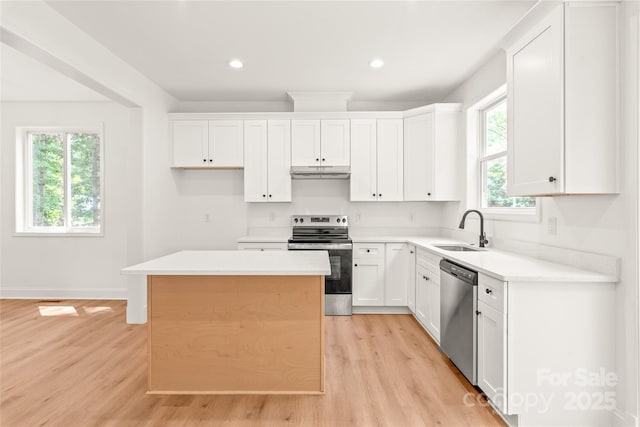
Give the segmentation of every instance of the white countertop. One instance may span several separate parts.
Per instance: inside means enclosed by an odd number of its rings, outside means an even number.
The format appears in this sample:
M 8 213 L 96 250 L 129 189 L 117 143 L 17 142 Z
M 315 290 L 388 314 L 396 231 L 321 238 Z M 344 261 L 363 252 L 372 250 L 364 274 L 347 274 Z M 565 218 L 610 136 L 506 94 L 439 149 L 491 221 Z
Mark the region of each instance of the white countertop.
M 547 261 L 515 253 L 492 248 L 484 250 L 463 252 L 446 250 L 438 248 L 433 245 L 442 244 L 461 244 L 469 247 L 469 244 L 448 238 L 421 236 L 379 236 L 350 236 L 355 243 L 380 242 L 406 242 L 453 261 L 471 269 L 503 281 L 520 282 L 603 282 L 608 283 L 617 282 L 618 278 L 614 276 L 585 270 L 562 264 Z
M 509 252 L 489 247 L 486 251 L 468 252 L 447 251 L 433 246 L 437 244 L 458 244 L 469 245 L 467 243 L 445 237 L 431 236 L 391 235 L 377 235 L 376 234 L 350 234 L 354 243 L 406 243 L 411 244 L 448 259 L 479 272 L 503 281 L 522 282 L 591 282 L 616 283 L 619 279 L 617 275 L 600 273 L 582 269 L 563 264 L 547 261 L 513 252 Z M 245 236 L 237 241 L 242 242 L 286 242 L 289 237 L 279 236 Z
M 329 275 L 331 271 L 327 251 L 201 251 L 189 250 L 178 252 L 125 268 L 120 271 L 124 274 L 139 275 L 324 275 Z

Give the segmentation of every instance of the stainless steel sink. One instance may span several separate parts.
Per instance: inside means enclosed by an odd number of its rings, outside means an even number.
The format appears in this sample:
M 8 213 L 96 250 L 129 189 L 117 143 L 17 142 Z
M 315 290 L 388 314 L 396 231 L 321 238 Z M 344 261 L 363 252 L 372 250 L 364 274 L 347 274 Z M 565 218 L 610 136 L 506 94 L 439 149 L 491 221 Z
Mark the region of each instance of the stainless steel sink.
M 467 251 L 483 251 L 487 249 L 484 249 L 463 245 L 433 245 L 437 248 L 449 251 L 458 251 L 462 252 Z

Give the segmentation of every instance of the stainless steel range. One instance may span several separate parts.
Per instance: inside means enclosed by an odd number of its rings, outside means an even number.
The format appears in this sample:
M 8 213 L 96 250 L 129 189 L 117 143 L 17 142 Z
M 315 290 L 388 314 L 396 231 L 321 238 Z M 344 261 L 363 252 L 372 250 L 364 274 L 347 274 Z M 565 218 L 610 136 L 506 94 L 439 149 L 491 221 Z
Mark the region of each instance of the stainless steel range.
M 324 250 L 328 251 L 331 268 L 331 274 L 325 277 L 325 315 L 352 315 L 352 258 L 353 246 L 348 234 L 348 220 L 346 216 L 330 215 L 326 216 L 308 215 L 293 215 L 292 220 L 292 236 L 289 240 L 288 250 Z

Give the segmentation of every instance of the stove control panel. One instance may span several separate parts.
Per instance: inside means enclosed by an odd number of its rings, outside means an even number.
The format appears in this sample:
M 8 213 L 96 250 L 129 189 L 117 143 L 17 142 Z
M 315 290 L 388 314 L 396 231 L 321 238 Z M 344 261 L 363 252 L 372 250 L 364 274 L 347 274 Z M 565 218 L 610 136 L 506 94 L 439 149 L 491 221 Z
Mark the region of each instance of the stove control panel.
M 292 226 L 297 227 L 348 227 L 348 217 L 340 215 L 326 215 L 322 216 L 318 215 L 294 215 L 292 218 Z

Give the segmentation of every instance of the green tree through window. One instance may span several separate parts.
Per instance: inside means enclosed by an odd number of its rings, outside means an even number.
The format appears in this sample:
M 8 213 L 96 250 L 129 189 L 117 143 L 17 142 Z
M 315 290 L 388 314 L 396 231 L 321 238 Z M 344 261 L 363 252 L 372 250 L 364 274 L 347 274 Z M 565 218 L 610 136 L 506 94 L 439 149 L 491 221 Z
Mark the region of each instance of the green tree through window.
M 502 98 L 485 109 L 481 111 L 483 132 L 480 147 L 480 168 L 482 175 L 481 183 L 482 187 L 481 193 L 482 197 L 481 204 L 483 208 L 528 208 L 535 207 L 535 198 L 523 197 L 507 197 L 507 181 L 507 106 L 506 99 Z
M 27 205 L 25 223 L 27 227 L 46 231 L 76 229 L 95 232 L 100 230 L 101 222 L 101 152 L 100 133 L 82 132 L 35 131 L 26 133 L 29 146 L 29 156 L 30 162 L 26 165 L 30 179 L 27 188 L 31 188 L 31 194 L 27 196 Z

